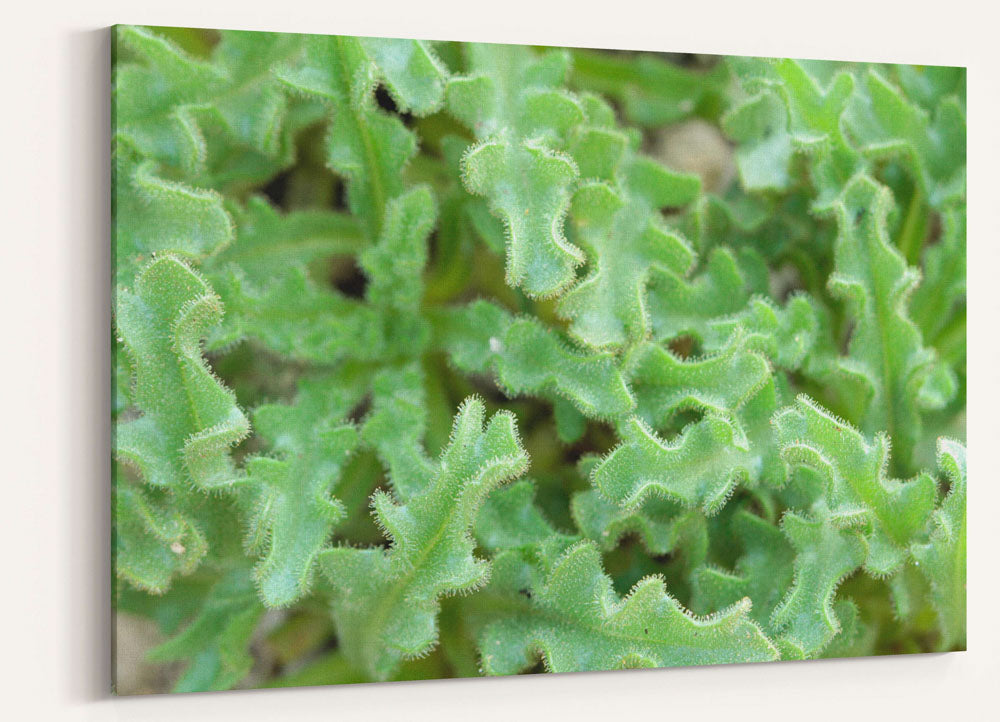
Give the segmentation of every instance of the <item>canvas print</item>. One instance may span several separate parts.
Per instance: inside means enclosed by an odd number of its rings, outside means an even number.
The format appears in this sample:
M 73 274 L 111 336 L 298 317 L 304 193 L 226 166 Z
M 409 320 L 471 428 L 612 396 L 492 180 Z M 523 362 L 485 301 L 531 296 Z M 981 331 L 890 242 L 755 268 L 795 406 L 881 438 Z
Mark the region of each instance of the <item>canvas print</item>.
M 118 25 L 113 30 L 113 583 L 115 691 L 129 694 L 743 663 L 957 650 L 966 646 L 966 81 L 960 68 Z

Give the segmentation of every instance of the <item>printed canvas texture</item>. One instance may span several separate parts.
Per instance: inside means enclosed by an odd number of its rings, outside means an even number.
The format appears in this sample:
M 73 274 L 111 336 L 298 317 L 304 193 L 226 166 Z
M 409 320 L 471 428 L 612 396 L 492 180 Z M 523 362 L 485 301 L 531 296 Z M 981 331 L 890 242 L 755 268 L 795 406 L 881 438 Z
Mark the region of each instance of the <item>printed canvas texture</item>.
M 116 692 L 128 694 L 742 663 L 956 650 L 966 646 L 966 86 L 964 69 L 196 29 L 113 27 L 113 541 Z

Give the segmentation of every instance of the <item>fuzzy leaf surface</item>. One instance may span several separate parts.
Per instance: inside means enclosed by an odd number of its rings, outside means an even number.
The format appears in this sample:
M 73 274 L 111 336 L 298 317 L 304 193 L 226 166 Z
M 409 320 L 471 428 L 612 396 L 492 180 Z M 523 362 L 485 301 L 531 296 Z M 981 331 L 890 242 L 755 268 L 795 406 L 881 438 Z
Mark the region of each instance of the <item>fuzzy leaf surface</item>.
M 667 593 L 662 579 L 650 576 L 638 582 L 625 599 L 619 598 L 601 567 L 599 551 L 589 542 L 579 542 L 553 561 L 547 573 L 538 578 L 528 608 L 488 627 L 481 640 L 483 667 L 487 674 L 511 674 L 529 667 L 539 653 L 549 671 L 556 672 L 762 661 L 777 659 L 777 650 L 747 616 L 750 607 L 748 599 L 712 617 L 695 618 Z
M 269 607 L 290 605 L 308 591 L 312 582 L 316 557 L 327 545 L 332 527 L 345 516 L 343 505 L 330 495 L 337 482 L 346 459 L 357 443 L 357 431 L 339 420 L 349 411 L 353 399 L 332 383 L 332 378 L 302 381 L 296 403 L 290 406 L 273 404 L 260 407 L 254 413 L 254 426 L 263 437 L 271 439 L 273 456 L 257 456 L 247 463 L 248 489 L 243 492 L 251 509 L 248 524 L 248 539 L 252 547 L 263 551 L 263 557 L 254 570 L 262 600 Z
M 437 642 L 439 597 L 479 588 L 488 578 L 489 563 L 474 556 L 470 529 L 487 494 L 496 486 L 523 473 L 528 461 L 517 436 L 513 416 L 508 412 L 497 413 L 483 428 L 485 411 L 481 400 L 469 399 L 456 416 L 451 442 L 444 452 L 427 487 L 401 503 L 385 492 L 377 492 L 372 498 L 375 515 L 393 545 L 388 549 L 335 548 L 320 555 L 323 571 L 334 588 L 332 608 L 342 645 L 353 660 L 375 679 L 385 679 L 393 673 L 403 659 L 424 655 Z
M 142 416 L 117 426 L 115 448 L 118 458 L 135 466 L 149 485 L 181 489 L 193 484 L 205 489 L 225 487 L 236 481 L 239 475 L 229 455 L 230 448 L 249 433 L 249 422 L 236 404 L 234 396 L 210 371 L 201 353 L 201 338 L 222 318 L 222 304 L 203 278 L 176 258 L 167 255 L 149 263 L 137 277 L 134 289 L 118 289 L 116 322 L 135 371 L 134 403 Z
M 915 544 L 912 551 L 921 571 L 931 586 L 932 598 L 938 614 L 941 636 L 940 649 L 964 648 L 966 639 L 967 519 L 967 478 L 966 451 L 964 445 L 949 439 L 940 439 L 938 446 L 939 464 L 949 479 L 951 486 L 949 493 L 934 514 L 933 520 L 934 528 L 928 542 Z

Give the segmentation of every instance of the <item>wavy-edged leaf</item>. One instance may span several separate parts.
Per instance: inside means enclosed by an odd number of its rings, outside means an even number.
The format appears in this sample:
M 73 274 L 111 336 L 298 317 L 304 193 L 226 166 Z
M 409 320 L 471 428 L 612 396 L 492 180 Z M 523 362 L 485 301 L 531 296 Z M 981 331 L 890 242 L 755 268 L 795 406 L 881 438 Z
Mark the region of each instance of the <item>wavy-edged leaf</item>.
M 602 571 L 599 552 L 590 541 L 576 543 L 553 561 L 544 575 L 535 574 L 530 603 L 508 617 L 490 624 L 482 635 L 480 645 L 484 673 L 494 675 L 513 674 L 530 667 L 540 654 L 549 672 L 587 671 L 634 667 L 652 667 L 768 661 L 778 658 L 777 650 L 748 616 L 750 604 L 746 599 L 714 616 L 696 618 L 667 593 L 662 577 L 644 577 L 623 600 L 613 590 L 610 578 Z M 498 579 L 506 570 L 497 568 Z
M 804 363 L 808 355 L 816 346 L 821 330 L 821 324 L 814 301 L 806 294 L 796 294 L 789 298 L 785 306 L 781 307 L 764 297 L 755 296 L 750 300 L 745 309 L 733 314 L 709 321 L 704 345 L 707 350 L 724 349 L 733 343 L 735 333 L 743 336 L 745 347 L 764 354 L 775 366 L 787 370 L 798 370 Z
M 739 144 L 735 152 L 735 159 L 741 183 L 746 191 L 787 191 L 792 183 L 790 167 L 795 147 L 789 128 L 787 107 L 775 91 L 767 89 L 753 95 L 728 111 L 722 119 L 722 126 L 728 136 Z
M 586 490 L 573 495 L 571 502 L 571 512 L 574 520 L 583 535 L 597 543 L 602 551 L 611 551 L 626 534 L 635 534 L 652 555 L 663 555 L 673 551 L 678 540 L 684 515 L 691 513 L 681 504 L 668 498 L 653 496 L 646 498 L 638 507 L 624 508 L 612 503 L 595 490 Z
M 375 38 L 360 38 L 361 44 L 378 68 L 398 106 L 418 116 L 425 116 L 439 109 L 443 102 L 448 72 L 427 41 L 403 39 Z
M 375 87 L 379 77 L 378 68 L 363 47 L 360 39 L 342 36 L 305 36 L 302 53 L 296 60 L 277 66 L 275 73 L 292 91 L 320 99 L 332 107 L 333 115 L 327 138 L 327 162 L 332 169 L 347 179 L 347 200 L 352 213 L 360 219 L 368 237 L 374 240 L 380 236 L 388 202 L 403 191 L 402 171 L 416 151 L 416 138 L 398 118 L 377 110 L 374 99 Z
M 376 360 L 387 354 L 385 333 L 388 320 L 374 308 L 322 287 L 313 281 L 303 266 L 291 266 L 261 290 L 246 278 L 238 267 L 231 266 L 213 276 L 214 285 L 231 314 L 209 337 L 208 348 L 224 349 L 245 339 L 253 339 L 276 353 L 294 359 L 330 365 L 345 358 Z
M 435 344 L 447 353 L 450 361 L 462 372 L 470 374 L 487 374 L 496 355 L 503 347 L 502 343 L 503 337 L 512 320 L 511 314 L 501 307 L 489 301 L 480 299 L 464 306 L 444 309 L 432 309 L 431 316 Z
M 685 241 L 665 229 L 659 215 L 660 207 L 686 205 L 699 191 L 697 179 L 673 173 L 645 159 L 632 159 L 624 171 L 625 177 L 617 189 L 599 181 L 583 185 L 574 193 L 570 216 L 574 239 L 588 254 L 591 272 L 561 298 L 558 310 L 561 315 L 572 320 L 569 333 L 584 344 L 597 349 L 618 347 L 644 339 L 651 331 L 646 299 L 646 284 L 652 268 L 658 268 L 684 275 L 693 262 L 693 255 Z
M 810 517 L 789 511 L 782 517 L 781 528 L 795 551 L 794 580 L 787 594 L 773 611 L 770 624 L 780 635 L 779 643 L 786 657 L 814 657 L 840 632 L 840 624 L 833 610 L 833 601 L 836 590 L 842 580 L 860 566 L 866 555 L 865 544 L 856 530 L 840 528 L 823 508 L 817 508 Z
M 718 353 L 700 358 L 681 359 L 663 347 L 648 343 L 639 347 L 625 359 L 626 378 L 638 401 L 637 413 L 654 428 L 663 428 L 677 411 L 694 410 L 713 415 L 734 418 L 737 410 L 761 389 L 771 376 L 770 365 L 765 357 L 746 348 L 746 343 L 738 334 Z
M 119 482 L 115 488 L 113 502 L 115 524 L 113 553 L 115 574 L 135 587 L 156 594 L 162 594 L 169 588 L 175 575 L 188 574 L 194 570 L 208 551 L 208 542 L 195 521 L 184 514 L 170 496 L 152 490 L 148 491 Z
M 562 225 L 570 204 L 570 186 L 578 176 L 577 165 L 557 148 L 567 132 L 585 118 L 578 99 L 553 87 L 562 81 L 569 65 L 566 53 L 554 51 L 538 56 L 525 46 L 472 44 L 467 47 L 470 75 L 450 78 L 446 92 L 447 110 L 473 132 L 479 143 L 469 149 L 462 160 L 462 178 L 469 192 L 486 198 L 492 213 L 503 221 L 507 234 L 507 284 L 522 288 L 529 296 L 546 297 L 558 294 L 574 280 L 574 269 L 584 261 L 583 253 L 566 239 Z
M 113 162 L 115 171 L 113 228 L 114 242 L 114 268 L 117 284 L 130 284 L 143 265 L 159 253 L 171 253 L 192 262 L 201 261 L 228 246 L 234 239 L 233 222 L 223 205 L 223 198 L 214 191 L 197 188 L 161 177 L 154 161 L 141 159 L 129 142 L 118 139 L 116 143 Z
M 188 664 L 172 691 L 178 692 L 217 691 L 231 689 L 249 673 L 253 664 L 253 658 L 249 649 L 251 638 L 264 611 L 263 607 L 257 599 L 249 570 L 237 569 L 225 575 L 210 589 L 195 618 L 175 636 L 148 652 L 150 661 L 163 662 L 185 660 Z
M 173 43 L 148 29 L 134 26 L 115 26 L 114 40 L 121 53 L 122 48 L 135 55 L 138 62 L 120 64 L 115 68 L 114 89 L 115 122 L 118 130 L 127 134 L 145 155 L 179 166 L 193 169 L 205 161 L 205 142 L 188 105 L 200 105 L 208 91 L 222 84 L 224 75 L 209 63 L 192 58 Z
M 824 649 L 820 655 L 821 658 L 836 658 L 866 656 L 875 655 L 875 646 L 879 629 L 879 625 L 863 618 L 857 604 L 851 598 L 838 598 L 834 603 L 833 608 L 840 630 L 831 642 Z
M 192 58 L 174 44 L 150 29 L 132 26 L 116 26 L 116 40 L 135 60 L 116 66 L 114 87 L 117 131 L 128 137 L 145 156 L 193 172 L 201 172 L 208 158 L 207 128 L 218 126 L 225 128 L 226 141 L 274 157 L 283 151 L 281 131 L 288 104 L 284 92 L 271 72 L 272 66 L 295 54 L 303 40 L 299 35 L 224 30 L 209 62 Z
M 623 442 L 594 469 L 592 480 L 598 491 L 612 502 L 627 508 L 634 508 L 648 496 L 659 495 L 689 507 L 700 507 L 708 516 L 718 512 L 729 498 L 738 482 L 751 479 L 754 461 L 741 430 L 722 418 L 709 416 L 686 427 L 674 443 L 665 443 L 639 419 L 634 417 L 623 423 L 620 430 Z
M 794 406 L 779 411 L 773 420 L 786 463 L 807 466 L 819 472 L 826 484 L 825 501 L 834 517 L 870 525 L 866 535 L 869 549 L 865 561 L 866 569 L 876 575 L 890 574 L 905 560 L 908 546 L 917 534 L 923 530 L 934 507 L 936 492 L 934 480 L 924 472 L 909 482 L 893 481 L 886 476 L 889 463 L 889 442 L 885 434 L 877 434 L 872 444 L 857 430 L 833 416 L 803 394 L 797 398 Z
M 834 205 L 839 231 L 835 251 L 835 269 L 828 281 L 830 291 L 847 302 L 855 323 L 848 349 L 848 357 L 839 363 L 839 371 L 850 381 L 866 389 L 866 394 L 852 399 L 851 413 L 866 433 L 885 429 L 895 446 L 896 465 L 903 471 L 909 470 L 915 447 L 920 437 L 923 410 L 942 407 L 956 392 L 957 384 L 951 369 L 937 363 L 933 350 L 923 346 L 920 333 L 907 314 L 909 296 L 919 278 L 918 272 L 908 266 L 888 238 L 885 220 L 892 202 L 890 191 L 864 175 L 853 178 Z
M 495 358 L 499 383 L 512 395 L 527 393 L 543 393 L 557 394 L 571 401 L 584 415 L 594 418 L 613 418 L 633 409 L 634 401 L 610 354 L 584 354 L 572 350 L 553 333 L 531 319 L 523 318 L 514 321 L 507 329 Z
M 474 527 L 475 537 L 481 546 L 491 551 L 535 547 L 560 534 L 535 505 L 535 485 L 527 478 L 494 490 L 486 499 L 477 516 Z
M 525 142 L 517 146 L 504 141 L 487 141 L 470 149 L 462 159 L 463 178 L 470 193 L 488 197 L 491 211 L 503 221 L 507 234 L 507 265 L 506 278 L 508 285 L 520 287 L 530 296 L 543 297 L 557 295 L 573 281 L 575 268 L 584 261 L 583 253 L 566 239 L 562 226 L 570 204 L 570 186 L 577 176 L 575 165 L 567 158 L 537 143 Z
M 812 183 L 817 192 L 811 204 L 816 210 L 827 209 L 845 182 L 864 166 L 862 157 L 848 141 L 845 131 L 844 115 L 856 86 L 854 76 L 845 70 L 834 72 L 827 86 L 823 87 L 807 68 L 804 62 L 791 59 L 766 60 L 751 58 L 732 58 L 729 63 L 749 91 L 780 98 L 784 105 L 786 119 L 782 124 L 781 113 L 768 101 L 761 101 L 760 107 L 746 106 L 734 112 L 745 113 L 742 117 L 737 116 L 735 129 L 741 137 L 756 137 L 759 142 L 778 143 L 779 159 L 790 161 L 791 155 L 786 148 L 807 154 Z M 781 170 L 773 167 L 763 180 L 766 185 L 784 180 Z M 759 126 L 763 118 L 767 118 L 762 130 Z
M 750 297 L 746 281 L 732 252 L 723 248 L 715 248 L 709 255 L 702 270 L 688 281 L 684 276 L 655 269 L 651 273 L 649 287 L 649 303 L 653 339 L 660 342 L 669 341 L 684 335 L 689 335 L 701 342 L 710 336 L 709 323 L 714 320 L 743 310 Z
M 282 213 L 261 196 L 253 196 L 247 202 L 245 207 L 233 209 L 236 227 L 236 240 L 210 259 L 207 265 L 211 273 L 218 273 L 230 264 L 238 267 L 244 276 L 256 287 L 266 287 L 278 276 L 284 275 L 289 268 L 307 265 L 315 260 L 341 254 L 355 253 L 361 248 L 363 237 L 357 221 L 344 213 L 322 210 L 296 210 Z
M 433 478 L 435 471 L 434 463 L 426 454 L 423 444 L 427 423 L 426 375 L 416 363 L 397 368 L 391 367 L 381 369 L 372 381 L 372 411 L 366 420 L 362 432 L 364 440 L 374 448 L 386 470 L 388 478 L 398 496 L 404 500 L 426 488 Z
M 921 572 L 930 584 L 932 600 L 937 612 L 941 638 L 939 644 L 940 649 L 964 648 L 966 643 L 967 513 L 967 471 L 965 446 L 956 441 L 942 438 L 938 443 L 938 463 L 950 480 L 951 486 L 949 493 L 933 516 L 934 527 L 928 542 L 914 544 L 912 552 Z
M 932 207 L 939 208 L 965 196 L 966 154 L 966 124 L 964 104 L 955 96 L 939 98 L 932 116 L 917 104 L 911 101 L 878 70 L 870 69 L 864 77 L 866 93 L 857 94 L 846 118 L 852 134 L 857 137 L 861 152 L 874 158 L 898 157 L 910 167 L 914 180 L 921 188 Z
M 260 435 L 272 441 L 272 456 L 257 456 L 247 462 L 247 486 L 242 492 L 250 509 L 248 516 L 248 546 L 261 553 L 262 559 L 255 568 L 254 577 L 262 600 L 269 608 L 289 605 L 308 592 L 312 582 L 316 557 L 327 545 L 333 527 L 346 514 L 343 505 L 331 495 L 347 458 L 357 444 L 357 433 L 353 426 L 341 422 L 357 399 L 337 382 L 348 384 L 350 379 L 322 377 L 302 381 L 294 405 L 266 405 L 258 408 L 253 415 L 254 425 Z
M 249 424 L 230 391 L 212 373 L 201 354 L 201 338 L 222 318 L 222 303 L 202 277 L 171 255 L 151 261 L 137 277 L 134 289 L 119 288 L 116 301 L 116 325 L 132 361 L 135 375 L 134 404 L 142 416 L 116 426 L 115 456 L 135 466 L 148 484 L 182 490 L 193 484 L 205 489 L 229 486 L 239 478 L 228 451 L 249 432 Z
M 374 679 L 387 679 L 403 659 L 424 655 L 436 644 L 439 597 L 478 588 L 487 580 L 489 564 L 473 556 L 474 543 L 469 533 L 486 495 L 495 487 L 524 472 L 528 459 L 518 440 L 513 414 L 498 412 L 483 429 L 485 410 L 481 400 L 468 399 L 456 416 L 451 440 L 426 487 L 401 504 L 383 491 L 372 496 L 375 515 L 392 544 L 389 550 L 337 548 L 322 553 L 321 566 L 334 588 L 332 608 L 341 644 L 350 657 Z
M 420 185 L 393 199 L 387 205 L 384 225 L 377 243 L 367 248 L 358 259 L 370 280 L 365 296 L 373 305 L 402 311 L 412 311 L 419 308 L 423 291 L 421 276 L 427 260 L 427 240 L 435 224 L 436 212 L 434 198 L 429 188 Z
M 725 530 L 737 541 L 741 552 L 733 572 L 708 565 L 695 570 L 693 581 L 695 600 L 691 606 L 715 612 L 748 596 L 753 602 L 751 617 L 768 630 L 772 613 L 787 592 L 793 581 L 794 551 L 778 527 L 744 509 L 740 509 L 731 517 Z
M 501 308 L 486 301 L 478 301 L 463 307 L 450 309 L 435 316 L 434 323 L 438 343 L 448 352 L 453 362 L 462 372 L 483 374 L 495 369 L 498 383 L 509 396 L 532 394 L 551 399 L 564 398 L 588 418 L 613 419 L 631 410 L 635 403 L 612 355 L 608 353 L 588 353 L 574 350 L 554 332 L 531 318 L 515 318 Z
M 964 302 L 966 293 L 967 258 L 966 241 L 966 208 L 962 206 L 949 208 L 942 212 L 942 232 L 940 242 L 927 248 L 923 257 L 923 278 L 913 293 L 910 305 L 910 315 L 926 342 L 936 347 L 941 357 L 954 363 L 965 358 L 966 335 Z

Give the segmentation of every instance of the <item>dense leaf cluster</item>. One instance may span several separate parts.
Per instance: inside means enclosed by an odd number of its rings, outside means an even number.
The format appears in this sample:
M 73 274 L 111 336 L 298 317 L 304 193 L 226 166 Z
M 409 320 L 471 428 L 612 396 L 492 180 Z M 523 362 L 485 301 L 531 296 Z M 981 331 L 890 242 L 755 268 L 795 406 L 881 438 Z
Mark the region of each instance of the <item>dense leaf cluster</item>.
M 117 609 L 153 618 L 168 639 L 148 654 L 156 663 L 183 661 L 177 691 L 434 677 L 725 663 L 954 649 L 965 646 L 965 78 L 963 69 L 731 58 L 691 67 L 654 55 L 326 36 L 117 27 L 114 34 L 115 473 L 114 540 Z M 726 138 L 738 179 L 720 184 L 664 161 L 677 129 L 695 124 Z

